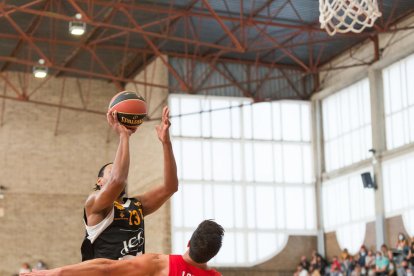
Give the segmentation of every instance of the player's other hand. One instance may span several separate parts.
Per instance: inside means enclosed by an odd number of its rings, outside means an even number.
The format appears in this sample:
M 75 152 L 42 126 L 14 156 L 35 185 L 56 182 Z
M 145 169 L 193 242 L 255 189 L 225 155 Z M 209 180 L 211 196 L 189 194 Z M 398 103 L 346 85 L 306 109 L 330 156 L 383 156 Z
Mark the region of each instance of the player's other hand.
M 160 124 L 156 126 L 156 129 L 159 140 L 163 143 L 169 143 L 171 142 L 169 133 L 169 129 L 171 124 L 169 120 L 169 109 L 166 105 L 163 109 L 162 115 L 162 119 Z

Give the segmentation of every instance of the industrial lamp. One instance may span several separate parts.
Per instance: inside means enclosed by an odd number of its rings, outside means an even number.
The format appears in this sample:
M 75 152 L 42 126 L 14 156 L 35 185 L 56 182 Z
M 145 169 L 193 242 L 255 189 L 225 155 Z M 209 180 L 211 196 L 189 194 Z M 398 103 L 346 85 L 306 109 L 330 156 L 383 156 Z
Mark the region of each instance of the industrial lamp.
M 44 59 L 39 59 L 38 63 L 40 64 L 33 67 L 33 73 L 35 78 L 45 78 L 47 76 L 48 72 L 48 68 L 44 65 L 45 63 Z
M 80 13 L 76 13 L 75 18 L 76 20 L 69 22 L 69 31 L 72 35 L 76 36 L 80 36 L 84 34 L 86 30 L 86 23 L 82 21 L 81 22 L 82 16 Z

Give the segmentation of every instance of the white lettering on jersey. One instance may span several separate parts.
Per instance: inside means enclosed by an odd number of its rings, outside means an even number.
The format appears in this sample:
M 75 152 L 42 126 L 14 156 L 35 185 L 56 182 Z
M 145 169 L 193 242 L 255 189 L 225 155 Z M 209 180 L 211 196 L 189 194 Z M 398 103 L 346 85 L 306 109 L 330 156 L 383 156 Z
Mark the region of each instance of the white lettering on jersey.
M 126 255 L 131 252 L 134 251 L 139 251 L 134 248 L 144 245 L 144 236 L 143 238 L 144 233 L 143 229 L 139 229 L 137 235 L 131 238 L 127 241 L 123 241 L 123 248 L 121 251 L 122 256 Z
M 184 271 L 182 272 L 182 276 L 193 276 L 193 275 Z

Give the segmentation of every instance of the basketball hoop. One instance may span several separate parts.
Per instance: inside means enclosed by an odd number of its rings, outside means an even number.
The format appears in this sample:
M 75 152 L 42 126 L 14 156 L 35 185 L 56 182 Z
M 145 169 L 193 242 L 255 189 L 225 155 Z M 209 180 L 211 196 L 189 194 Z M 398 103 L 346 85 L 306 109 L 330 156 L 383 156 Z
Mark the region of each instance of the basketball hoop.
M 351 32 L 360 33 L 367 27 L 372 27 L 377 18 L 382 15 L 378 8 L 377 0 L 319 0 L 319 5 L 320 15 L 319 20 L 321 24 L 321 28 L 326 30 L 328 34 L 332 36 L 336 33 L 342 33 Z

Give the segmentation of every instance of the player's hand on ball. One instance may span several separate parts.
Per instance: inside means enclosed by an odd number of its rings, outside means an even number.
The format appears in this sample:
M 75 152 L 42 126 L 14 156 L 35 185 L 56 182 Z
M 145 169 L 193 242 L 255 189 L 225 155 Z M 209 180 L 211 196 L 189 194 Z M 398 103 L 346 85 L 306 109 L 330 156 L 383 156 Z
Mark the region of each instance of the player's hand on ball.
M 120 135 L 125 134 L 129 136 L 136 132 L 136 129 L 138 128 L 128 128 L 120 124 L 117 118 L 117 111 L 112 111 L 114 112 L 108 111 L 107 114 L 107 119 L 108 123 L 114 131 Z
M 162 115 L 162 119 L 160 125 L 156 126 L 156 130 L 158 135 L 159 140 L 163 143 L 169 143 L 171 142 L 169 132 L 169 128 L 171 124 L 169 120 L 169 109 L 166 105 L 163 109 Z

